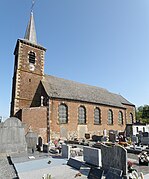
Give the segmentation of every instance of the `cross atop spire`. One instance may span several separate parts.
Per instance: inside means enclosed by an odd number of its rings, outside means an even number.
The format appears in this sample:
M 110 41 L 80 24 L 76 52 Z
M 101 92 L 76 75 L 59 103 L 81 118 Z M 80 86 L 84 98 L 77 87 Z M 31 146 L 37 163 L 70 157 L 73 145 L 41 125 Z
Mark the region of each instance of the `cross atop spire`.
M 26 39 L 31 42 L 37 44 L 36 32 L 34 20 L 33 13 L 33 8 L 35 4 L 35 0 L 32 0 L 32 4 L 31 9 L 30 19 L 28 23 L 28 24 L 24 38 L 25 39 Z
M 33 8 L 35 4 L 35 0 L 32 0 L 31 12 L 33 12 Z

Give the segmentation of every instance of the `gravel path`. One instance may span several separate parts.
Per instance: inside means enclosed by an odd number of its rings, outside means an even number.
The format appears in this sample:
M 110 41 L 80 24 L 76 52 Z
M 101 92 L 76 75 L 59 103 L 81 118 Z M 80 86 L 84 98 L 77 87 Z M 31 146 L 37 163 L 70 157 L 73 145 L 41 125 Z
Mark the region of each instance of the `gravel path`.
M 17 177 L 15 171 L 13 167 L 13 165 L 10 165 L 8 160 L 6 156 L 0 156 L 0 179 L 17 179 Z

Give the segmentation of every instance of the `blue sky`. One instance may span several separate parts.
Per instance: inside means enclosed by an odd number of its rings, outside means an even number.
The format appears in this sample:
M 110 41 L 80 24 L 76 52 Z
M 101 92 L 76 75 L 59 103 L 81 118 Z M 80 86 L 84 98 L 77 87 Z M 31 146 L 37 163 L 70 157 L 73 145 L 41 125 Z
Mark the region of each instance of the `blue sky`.
M 34 9 L 34 15 L 36 27 L 38 43 L 47 48 L 45 59 L 45 73 L 48 74 L 88 84 L 105 88 L 114 93 L 120 94 L 137 106 L 149 104 L 149 84 L 148 80 L 149 76 L 149 0 L 37 0 Z M 1 39 L 0 48 L 0 116 L 9 117 L 9 112 L 11 97 L 11 88 L 13 72 L 14 59 L 13 52 L 18 38 L 23 38 L 25 33 L 26 27 L 30 16 L 31 0 L 7 0 L 3 1 L 0 1 L 0 41 Z

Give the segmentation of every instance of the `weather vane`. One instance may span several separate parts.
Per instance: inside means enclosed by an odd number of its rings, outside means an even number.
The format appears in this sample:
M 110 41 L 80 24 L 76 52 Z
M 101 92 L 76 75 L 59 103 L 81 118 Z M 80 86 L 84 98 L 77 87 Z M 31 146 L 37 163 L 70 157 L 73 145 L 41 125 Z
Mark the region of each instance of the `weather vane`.
M 35 0 L 32 0 L 31 12 L 33 12 L 33 8 L 35 4 Z

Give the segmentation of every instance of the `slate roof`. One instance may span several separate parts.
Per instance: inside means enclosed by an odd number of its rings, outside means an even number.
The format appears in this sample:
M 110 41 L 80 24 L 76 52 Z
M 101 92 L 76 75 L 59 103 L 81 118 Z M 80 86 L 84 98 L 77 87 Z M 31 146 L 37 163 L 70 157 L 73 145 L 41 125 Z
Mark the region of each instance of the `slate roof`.
M 48 75 L 45 75 L 42 81 L 43 86 L 46 92 L 49 97 L 65 99 L 81 101 L 86 102 L 94 103 L 112 106 L 124 108 L 124 104 L 135 106 L 133 104 L 128 101 L 120 95 L 119 95 L 112 93 L 105 89 L 98 87 L 92 86 L 85 84 L 83 84 L 69 80 Z

